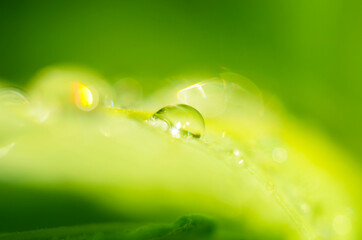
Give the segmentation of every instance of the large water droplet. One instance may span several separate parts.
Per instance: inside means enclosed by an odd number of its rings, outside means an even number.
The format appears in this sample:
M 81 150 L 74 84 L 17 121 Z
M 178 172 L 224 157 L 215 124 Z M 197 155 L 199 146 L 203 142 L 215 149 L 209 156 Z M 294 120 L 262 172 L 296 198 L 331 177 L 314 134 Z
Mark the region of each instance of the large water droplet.
M 192 137 L 199 138 L 203 135 L 205 127 L 204 120 L 201 114 L 194 108 L 190 106 L 183 104 L 176 105 L 167 106 L 161 109 L 154 114 L 149 120 L 149 124 L 170 132 L 171 135 L 176 138 L 185 137 Z
M 177 95 L 179 100 L 198 109 L 202 114 L 208 117 L 216 117 L 226 113 L 237 114 L 252 117 L 261 115 L 264 109 L 262 96 L 261 92 L 255 84 L 246 78 L 240 75 L 232 73 L 224 73 L 218 78 L 200 82 L 180 90 Z
M 7 123 L 12 124 L 18 125 L 18 127 L 23 126 L 24 122 L 28 117 L 28 113 L 31 108 L 30 107 L 29 101 L 26 96 L 24 92 L 15 88 L 0 88 L 0 116 L 4 122 L 6 118 Z M 0 123 L 4 126 L 0 126 L 7 128 L 4 123 Z
M 3 88 L 1 89 L 0 90 L 0 104 L 7 105 L 15 105 L 20 104 L 18 105 L 28 104 L 29 101 L 28 100 L 23 92 L 17 89 L 13 88 Z

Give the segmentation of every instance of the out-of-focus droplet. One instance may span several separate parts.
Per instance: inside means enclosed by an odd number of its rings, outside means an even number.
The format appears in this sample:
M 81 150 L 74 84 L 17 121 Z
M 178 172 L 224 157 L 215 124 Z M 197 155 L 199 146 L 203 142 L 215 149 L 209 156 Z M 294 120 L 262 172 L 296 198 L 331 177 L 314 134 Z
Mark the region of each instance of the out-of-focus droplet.
M 238 162 L 239 165 L 244 165 L 245 161 L 246 160 L 240 159 Z
M 3 88 L 1 89 L 0 90 L 0 104 L 7 105 L 21 105 L 28 104 L 29 102 L 24 93 L 21 91 L 17 89 L 13 88 Z
M 350 232 L 352 228 L 352 224 L 350 218 L 344 215 L 336 215 L 333 220 L 333 228 L 336 233 L 342 236 L 346 235 Z
M 242 167 L 246 166 L 246 163 L 242 152 L 238 149 L 234 149 L 232 155 L 233 153 L 233 158 L 236 160 L 234 161 L 238 166 Z
M 73 103 L 80 109 L 86 111 L 90 111 L 97 107 L 98 103 L 98 94 L 96 90 L 91 91 L 87 86 L 82 83 L 78 82 L 73 82 Z
M 126 78 L 118 81 L 114 84 L 114 87 L 116 95 L 116 105 L 119 107 L 123 108 L 127 108 L 132 107 L 136 105 L 141 101 L 142 97 L 142 88 L 140 84 L 135 80 L 130 78 Z
M 42 123 L 44 122 L 49 118 L 50 112 L 51 111 L 39 108 L 37 109 L 38 108 L 33 108 L 32 111 L 32 113 L 35 118 L 37 122 Z
M 190 86 L 183 89 L 178 92 L 178 96 L 179 100 L 186 104 L 190 105 L 198 109 L 206 116 L 217 116 L 223 113 L 226 107 L 226 82 L 222 80 L 218 79 L 213 79 L 206 81 L 200 82 Z
M 194 108 L 190 106 L 183 104 L 178 104 L 164 107 L 155 113 L 149 120 L 149 124 L 168 131 L 172 136 L 176 138 L 185 137 L 192 137 L 199 138 L 203 135 L 205 127 L 204 120 L 201 114 Z
M 308 214 L 310 212 L 310 208 L 309 204 L 305 203 L 302 203 L 300 206 L 301 209 L 303 213 Z
M 267 182 L 265 185 L 265 190 L 269 192 L 274 192 L 275 188 L 275 186 L 273 182 Z
M 241 154 L 240 150 L 236 149 L 233 151 L 233 154 L 237 157 L 241 156 Z
M 272 152 L 272 158 L 275 162 L 280 163 L 282 163 L 286 161 L 288 157 L 288 153 L 286 149 L 279 147 L 275 148 L 274 148 Z
M 14 142 L 10 144 L 0 148 L 0 158 L 1 158 L 7 154 L 15 145 L 15 142 Z
M 220 78 L 200 82 L 180 90 L 177 95 L 179 100 L 198 109 L 202 114 L 208 117 L 216 117 L 227 113 L 250 117 L 259 116 L 263 113 L 264 106 L 261 92 L 256 85 L 244 77 L 240 75 L 232 73 L 225 73 L 220 74 Z
M 64 110 L 79 109 L 83 111 L 90 111 L 94 109 L 98 106 L 112 107 L 114 94 L 112 88 L 100 77 L 97 74 L 85 69 L 69 66 L 61 66 L 57 67 L 47 67 L 38 74 L 32 84 L 30 93 L 32 98 L 37 104 L 39 108 L 48 110 L 52 113 Z
M 243 152 L 237 148 L 229 148 L 221 150 L 230 157 L 227 158 L 228 165 L 229 164 L 233 167 L 239 167 L 243 168 L 247 166 L 247 161 L 246 163 L 245 157 Z

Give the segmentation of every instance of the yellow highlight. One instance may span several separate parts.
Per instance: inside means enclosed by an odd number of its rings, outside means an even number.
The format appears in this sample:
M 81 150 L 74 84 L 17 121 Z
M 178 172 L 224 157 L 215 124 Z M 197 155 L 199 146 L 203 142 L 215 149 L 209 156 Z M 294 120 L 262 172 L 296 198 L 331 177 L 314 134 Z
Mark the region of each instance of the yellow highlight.
M 94 97 L 92 93 L 89 88 L 85 85 L 79 82 L 73 82 L 73 100 L 74 104 L 78 106 L 80 109 L 85 110 L 91 110 L 95 108 L 96 106 L 96 102 L 94 101 Z

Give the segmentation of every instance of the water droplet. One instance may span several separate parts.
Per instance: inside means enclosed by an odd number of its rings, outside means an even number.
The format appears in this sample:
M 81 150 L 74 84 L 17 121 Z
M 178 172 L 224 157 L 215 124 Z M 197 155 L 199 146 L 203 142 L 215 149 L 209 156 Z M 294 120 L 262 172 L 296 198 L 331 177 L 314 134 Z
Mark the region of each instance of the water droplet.
M 246 116 L 250 117 L 259 116 L 263 113 L 264 106 L 261 92 L 256 85 L 244 77 L 240 75 L 232 73 L 223 73 L 217 78 L 197 83 L 183 89 L 178 92 L 178 99 L 184 103 L 192 106 L 196 108 L 204 115 L 208 117 L 215 117 L 224 114 L 237 114 L 241 116 Z
M 98 94 L 96 90 L 92 90 L 81 82 L 74 82 L 72 83 L 73 87 L 73 103 L 80 109 L 84 111 L 90 111 L 97 107 L 98 103 Z
M 238 157 L 239 156 L 241 155 L 240 151 L 237 149 L 236 148 L 233 152 L 234 155 Z
M 38 74 L 33 82 L 30 93 L 32 98 L 42 108 L 44 108 L 53 112 L 77 108 L 83 111 L 92 111 L 98 106 L 112 107 L 114 93 L 111 87 L 96 74 L 88 70 L 69 66 L 60 66 L 58 67 L 47 67 Z
M 300 207 L 303 213 L 308 214 L 310 212 L 310 208 L 309 204 L 305 203 L 302 203 Z
M 205 126 L 203 117 L 196 109 L 190 106 L 183 104 L 176 105 L 167 106 L 163 108 L 158 111 L 149 119 L 148 123 L 151 125 L 159 128 L 166 131 L 169 131 L 172 136 L 176 138 L 192 136 L 192 137 L 199 138 L 203 135 Z
M 236 165 L 238 167 L 245 167 L 247 165 L 245 159 L 244 155 L 239 149 L 235 149 L 230 151 L 231 153 L 231 159 L 230 157 L 231 162 L 229 162 L 233 165 Z
M 0 89 L 0 104 L 7 105 L 21 105 L 28 104 L 29 102 L 27 98 L 25 97 L 25 93 L 17 89 L 13 88 L 4 88 Z
M 342 236 L 346 235 L 350 232 L 352 228 L 352 224 L 350 218 L 344 215 L 336 215 L 333 220 L 333 229 L 334 229 L 336 233 Z
M 245 160 L 244 159 L 240 159 L 238 162 L 238 165 L 243 166 L 245 165 Z
M 288 153 L 286 149 L 279 147 L 275 148 L 274 148 L 272 152 L 272 158 L 275 162 L 280 163 L 282 163 L 286 161 L 288 157 Z
M 273 192 L 275 190 L 275 186 L 273 182 L 267 182 L 265 185 L 265 190 L 269 192 Z

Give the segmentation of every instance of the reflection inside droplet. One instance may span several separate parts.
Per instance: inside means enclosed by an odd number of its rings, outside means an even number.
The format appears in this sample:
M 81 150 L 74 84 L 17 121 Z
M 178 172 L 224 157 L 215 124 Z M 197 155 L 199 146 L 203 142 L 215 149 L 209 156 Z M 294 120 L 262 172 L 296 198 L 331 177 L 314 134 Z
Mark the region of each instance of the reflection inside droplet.
M 192 136 L 192 137 L 199 138 L 201 137 L 204 131 L 205 126 L 203 117 L 197 110 L 190 106 L 183 104 L 167 106 L 158 111 L 149 119 L 148 123 L 152 126 L 154 126 L 166 131 L 169 131 L 172 136 L 176 138 Z
M 91 91 L 87 86 L 79 82 L 74 82 L 72 83 L 73 87 L 73 103 L 80 109 L 86 111 L 90 111 L 94 109 L 98 104 L 98 95 L 96 91 L 96 90 Z
M 232 158 L 231 156 L 232 164 L 235 165 L 235 164 L 239 167 L 245 167 L 246 165 L 246 163 L 243 155 L 244 155 L 239 149 L 236 149 L 232 150 Z
M 234 155 L 236 156 L 240 156 L 240 151 L 237 149 L 236 148 L 233 152 Z
M 237 163 L 240 165 L 244 164 L 244 160 L 242 159 Z
M 93 72 L 88 70 L 73 66 L 57 66 L 55 67 L 49 67 L 44 69 L 38 73 L 31 84 L 30 95 L 35 102 L 42 108 L 49 110 L 52 116 L 54 112 L 58 113 L 71 110 L 75 107 L 83 111 L 93 111 L 97 106 L 112 107 L 114 95 L 113 90 L 100 76 Z

